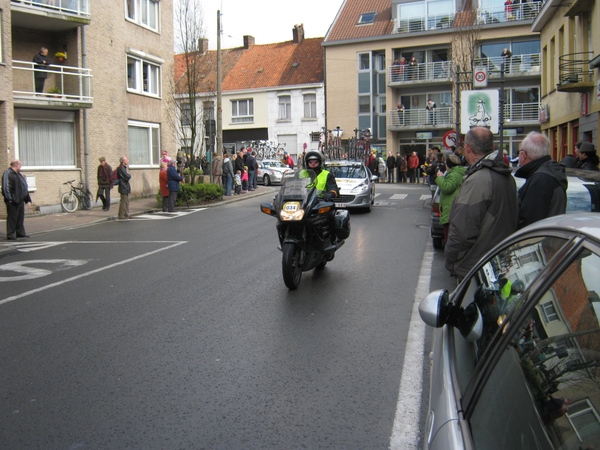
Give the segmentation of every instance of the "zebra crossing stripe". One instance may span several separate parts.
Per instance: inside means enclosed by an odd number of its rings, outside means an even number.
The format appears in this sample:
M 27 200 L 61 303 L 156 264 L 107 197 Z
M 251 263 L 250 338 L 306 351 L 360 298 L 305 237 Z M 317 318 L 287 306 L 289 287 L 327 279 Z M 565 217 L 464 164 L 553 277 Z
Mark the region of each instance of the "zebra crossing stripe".
M 420 196 L 420 200 L 427 200 L 431 199 L 431 194 L 424 194 Z
M 391 200 L 403 200 L 407 198 L 408 194 L 395 194 L 390 197 Z

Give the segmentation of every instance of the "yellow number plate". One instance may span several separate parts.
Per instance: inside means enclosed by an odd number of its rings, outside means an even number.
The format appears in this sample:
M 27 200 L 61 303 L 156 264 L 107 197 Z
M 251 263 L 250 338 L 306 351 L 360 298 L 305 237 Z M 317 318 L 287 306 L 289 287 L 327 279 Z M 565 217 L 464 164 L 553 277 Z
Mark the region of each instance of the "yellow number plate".
M 287 202 L 283 204 L 283 209 L 285 212 L 292 213 L 296 212 L 300 209 L 300 205 L 301 206 L 299 202 Z

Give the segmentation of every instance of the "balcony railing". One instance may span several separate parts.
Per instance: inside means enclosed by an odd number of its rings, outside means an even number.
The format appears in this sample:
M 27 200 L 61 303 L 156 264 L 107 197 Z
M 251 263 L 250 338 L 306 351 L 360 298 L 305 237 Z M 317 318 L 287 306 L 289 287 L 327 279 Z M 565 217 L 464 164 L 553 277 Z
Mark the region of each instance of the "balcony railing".
M 504 106 L 504 119 L 505 125 L 512 123 L 539 123 L 540 104 L 536 102 L 534 103 L 530 103 L 508 104 Z
M 454 125 L 453 107 L 438 107 L 433 113 L 424 108 L 420 109 L 413 108 L 404 110 L 404 112 L 400 112 L 396 110 L 388 111 L 387 118 L 387 127 L 391 130 L 401 130 L 404 128 L 434 128 L 447 128 Z
M 415 66 L 409 66 L 408 62 L 403 65 L 394 65 L 387 68 L 388 84 L 403 83 L 418 81 L 450 81 L 453 76 L 453 66 L 451 61 L 441 61 L 439 62 L 421 63 Z
M 473 60 L 473 66 L 487 67 L 489 78 L 500 77 L 502 71 L 504 71 L 504 75 L 527 75 L 540 76 L 540 53 L 524 54 L 516 55 L 506 58 L 501 56 L 484 58 L 477 58 Z
M 91 92 L 91 69 L 59 65 L 50 65 L 45 69 L 37 69 L 32 62 L 13 60 L 13 96 L 15 100 L 54 101 L 66 103 L 87 103 L 91 106 L 93 99 Z M 44 93 L 39 93 L 35 92 L 35 72 L 45 72 L 47 77 L 45 82 Z M 51 93 L 47 91 L 52 90 L 50 89 L 60 91 Z
M 408 18 L 398 18 L 394 20 L 394 26 L 393 33 L 411 33 L 437 29 L 451 28 L 454 18 L 454 14 L 442 14 L 440 15 L 421 16 Z
M 68 14 L 80 16 L 87 18 L 90 18 L 90 0 L 11 0 L 11 3 L 15 5 L 30 7 L 39 10 L 50 11 L 63 14 Z
M 558 90 L 568 92 L 584 92 L 590 89 L 594 85 L 593 70 L 590 66 L 590 62 L 593 56 L 593 52 L 580 52 L 564 55 L 559 57 L 559 81 Z

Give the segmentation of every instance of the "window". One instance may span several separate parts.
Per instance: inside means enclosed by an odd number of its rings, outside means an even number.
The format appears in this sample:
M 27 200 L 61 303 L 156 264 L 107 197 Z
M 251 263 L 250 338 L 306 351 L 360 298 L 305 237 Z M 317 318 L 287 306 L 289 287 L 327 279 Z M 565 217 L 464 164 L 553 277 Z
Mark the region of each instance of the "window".
M 291 120 L 291 95 L 283 95 L 278 97 L 279 103 L 279 120 Z
M 160 158 L 160 128 L 159 124 L 129 121 L 128 125 L 129 147 L 129 158 L 131 166 L 158 166 Z
M 231 102 L 232 110 L 232 123 L 244 123 L 253 122 L 253 99 L 245 99 L 243 100 L 234 100 Z
M 376 15 L 376 12 L 372 12 L 368 13 L 362 13 L 359 19 L 358 24 L 369 24 L 373 23 Z
M 154 96 L 160 96 L 161 78 L 161 69 L 160 65 L 133 56 L 129 55 L 127 57 L 127 91 Z
M 559 320 L 558 316 L 554 307 L 553 303 L 551 301 L 540 305 L 540 311 L 541 309 L 543 319 L 545 323 L 549 323 L 550 322 Z
M 569 420 L 580 441 L 591 438 L 595 435 L 600 434 L 600 418 L 597 411 L 594 407 L 590 400 L 586 398 L 569 406 L 566 416 Z
M 317 117 L 316 94 L 304 94 L 303 98 L 304 106 L 304 118 L 306 119 L 310 118 L 313 119 L 317 118 Z
M 130 20 L 140 25 L 144 26 L 158 32 L 159 0 L 126 0 L 126 17 Z
M 45 167 L 53 168 L 62 167 L 76 167 L 77 162 L 76 153 L 76 135 L 74 114 L 70 112 L 21 110 L 15 110 L 15 116 L 17 127 L 17 137 L 18 157 L 24 166 L 40 168 Z
M 181 116 L 180 118 L 182 127 L 183 126 L 191 126 L 192 122 L 191 105 L 190 103 L 181 103 L 180 106 L 180 111 Z

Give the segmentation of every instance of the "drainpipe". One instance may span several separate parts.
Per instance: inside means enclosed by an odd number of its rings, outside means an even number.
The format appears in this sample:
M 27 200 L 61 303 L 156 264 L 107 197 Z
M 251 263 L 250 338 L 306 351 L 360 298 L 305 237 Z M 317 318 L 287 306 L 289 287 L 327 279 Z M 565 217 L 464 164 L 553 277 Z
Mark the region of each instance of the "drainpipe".
M 84 167 L 83 167 L 85 178 L 85 184 L 87 189 L 90 189 L 89 163 L 88 159 L 89 155 L 88 128 L 88 108 L 83 108 L 83 134 L 84 156 Z M 81 29 L 82 62 L 82 68 L 86 68 L 87 61 L 86 60 L 86 26 L 82 26 Z M 88 78 L 86 83 L 82 83 L 82 90 L 85 95 L 90 95 L 89 83 L 92 81 Z

